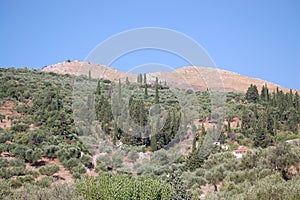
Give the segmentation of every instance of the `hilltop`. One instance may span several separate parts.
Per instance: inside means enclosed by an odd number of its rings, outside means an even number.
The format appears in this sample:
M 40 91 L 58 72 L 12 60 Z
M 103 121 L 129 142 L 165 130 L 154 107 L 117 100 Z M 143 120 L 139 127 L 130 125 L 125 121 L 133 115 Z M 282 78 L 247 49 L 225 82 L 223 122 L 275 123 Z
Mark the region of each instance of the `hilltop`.
M 161 82 L 166 82 L 168 86 L 184 89 L 192 89 L 196 91 L 200 90 L 204 91 L 208 89 L 215 89 L 214 86 L 219 90 L 227 92 L 236 92 L 245 93 L 250 84 L 255 84 L 260 91 L 263 86 L 267 85 L 270 91 L 273 92 L 278 88 L 286 93 L 290 90 L 279 85 L 257 78 L 253 78 L 243 75 L 225 70 L 205 67 L 187 66 L 169 72 L 162 72 L 148 73 L 147 78 L 149 82 L 154 83 L 156 77 L 158 77 Z M 132 73 L 124 72 L 118 70 L 107 66 L 88 62 L 74 61 L 68 61 L 47 66 L 46 66 L 41 70 L 60 74 L 83 75 L 89 75 L 89 70 L 91 73 L 91 77 L 99 79 L 100 78 L 107 79 L 115 82 L 119 80 L 124 81 L 127 77 L 130 82 L 136 82 L 137 78 L 137 75 Z M 208 80 L 216 79 L 217 85 L 212 84 L 208 87 L 203 77 Z

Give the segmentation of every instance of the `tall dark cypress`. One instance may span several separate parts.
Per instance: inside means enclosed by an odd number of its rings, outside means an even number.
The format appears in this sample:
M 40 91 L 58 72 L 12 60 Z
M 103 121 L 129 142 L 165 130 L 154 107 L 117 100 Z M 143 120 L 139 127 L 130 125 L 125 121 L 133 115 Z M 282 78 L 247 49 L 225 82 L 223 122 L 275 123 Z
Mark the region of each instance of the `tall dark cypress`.
M 101 95 L 101 81 L 99 80 L 97 84 L 96 91 L 96 95 Z
M 159 102 L 159 97 L 158 84 L 158 79 L 156 76 L 155 87 L 155 104 L 158 104 Z

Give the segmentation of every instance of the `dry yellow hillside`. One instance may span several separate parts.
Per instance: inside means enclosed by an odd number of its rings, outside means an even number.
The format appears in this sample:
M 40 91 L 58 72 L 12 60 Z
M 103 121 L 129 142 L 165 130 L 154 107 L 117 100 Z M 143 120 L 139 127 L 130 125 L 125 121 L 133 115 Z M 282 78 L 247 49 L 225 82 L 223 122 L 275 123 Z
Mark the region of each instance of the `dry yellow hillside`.
M 175 70 L 172 72 L 159 72 L 146 74 L 148 82 L 154 82 L 156 77 L 158 77 L 160 81 L 166 81 L 169 86 L 174 87 L 197 90 L 205 90 L 208 88 L 214 90 L 230 92 L 245 92 L 251 83 L 257 85 L 259 92 L 263 85 L 267 85 L 270 92 L 273 92 L 277 87 L 285 92 L 290 90 L 273 83 L 262 80 L 263 79 L 253 78 L 228 71 L 219 69 L 204 67 L 187 66 Z M 129 73 L 119 71 L 110 67 L 89 62 L 69 61 L 64 62 L 48 66 L 43 68 L 43 71 L 53 72 L 61 74 L 82 75 L 89 75 L 90 70 L 92 78 L 102 78 L 117 82 L 119 78 L 124 82 L 127 76 L 130 82 L 136 82 L 136 75 Z

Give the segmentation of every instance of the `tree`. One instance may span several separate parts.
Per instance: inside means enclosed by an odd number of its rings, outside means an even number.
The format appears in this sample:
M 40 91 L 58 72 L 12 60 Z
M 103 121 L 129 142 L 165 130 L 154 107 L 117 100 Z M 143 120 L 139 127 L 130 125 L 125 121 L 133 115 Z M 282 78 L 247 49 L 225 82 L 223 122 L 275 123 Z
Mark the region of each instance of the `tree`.
M 96 91 L 96 95 L 101 95 L 101 81 L 99 80 L 97 84 Z
M 202 123 L 201 126 L 201 135 L 206 135 L 206 131 L 204 125 L 204 123 Z
M 146 100 L 148 97 L 148 87 L 146 83 L 145 85 L 145 91 L 144 94 L 145 92 L 144 96 Z
M 146 85 L 147 84 L 147 80 L 146 73 L 144 73 L 144 84 Z
M 155 102 L 154 100 L 155 104 L 157 104 L 159 103 L 159 97 L 158 84 L 158 79 L 156 76 L 155 87 Z
M 265 87 L 263 84 L 262 88 L 261 93 L 261 100 L 264 101 L 269 101 L 269 97 L 270 99 L 269 95 L 269 91 L 266 84 Z
M 137 75 L 137 83 L 138 83 L 142 84 L 143 82 L 143 75 L 141 73 Z
M 288 127 L 288 130 L 292 131 L 295 134 L 297 134 L 298 128 L 298 119 L 299 115 L 297 113 L 296 109 L 294 107 L 290 107 L 290 108 L 286 113 L 285 111 L 286 118 L 286 120 L 287 118 L 286 123 Z
M 151 147 L 150 145 L 151 151 L 153 151 L 153 152 L 157 150 L 157 144 L 156 135 L 152 135 L 151 138 L 151 142 L 150 143 Z
M 126 85 L 129 86 L 130 84 L 128 77 L 126 77 Z
M 114 122 L 114 130 L 112 138 L 113 144 L 116 144 L 116 142 L 118 138 L 119 133 L 118 129 L 119 129 L 116 122 Z
M 209 170 L 205 175 L 205 177 L 208 182 L 209 183 L 213 185 L 214 187 L 214 191 L 217 192 L 218 190 L 217 184 L 219 184 L 225 177 L 225 170 L 223 166 L 218 166 L 214 167 L 210 169 Z
M 120 103 L 122 98 L 122 88 L 121 81 L 119 78 L 118 87 L 118 103 Z
M 175 200 L 191 200 L 192 198 L 190 194 L 187 191 L 183 185 L 184 185 L 182 180 L 180 176 L 175 173 L 172 173 L 167 181 L 168 181 L 172 188 L 173 188 L 174 192 L 171 197 L 170 199 Z
M 256 103 L 258 101 L 259 97 L 258 90 L 256 85 L 252 85 L 252 83 L 248 89 L 247 88 L 246 96 L 246 100 L 251 103 Z
M 258 147 L 266 148 L 271 142 L 270 134 L 268 133 L 266 120 L 266 116 L 264 114 L 260 114 L 262 115 L 258 121 L 256 129 L 256 131 L 254 139 L 254 144 L 257 148 Z
M 227 173 L 227 171 L 233 171 L 237 170 L 237 161 L 233 154 L 229 153 L 220 153 L 218 154 L 214 154 L 210 155 L 208 159 L 204 162 L 203 168 L 207 171 L 205 175 L 206 179 L 210 184 L 214 185 L 214 189 L 216 193 L 218 191 L 217 184 L 218 184 L 226 177 Z
M 291 179 L 291 174 L 289 174 L 289 170 L 291 166 L 295 166 L 297 168 L 300 161 L 299 154 L 300 152 L 298 147 L 297 151 L 293 150 L 291 145 L 285 142 L 285 143 L 278 144 L 275 148 L 270 149 L 268 153 L 266 154 L 269 156 L 268 160 L 270 165 L 272 169 L 274 169 L 278 170 L 281 174 L 282 178 L 287 181 Z

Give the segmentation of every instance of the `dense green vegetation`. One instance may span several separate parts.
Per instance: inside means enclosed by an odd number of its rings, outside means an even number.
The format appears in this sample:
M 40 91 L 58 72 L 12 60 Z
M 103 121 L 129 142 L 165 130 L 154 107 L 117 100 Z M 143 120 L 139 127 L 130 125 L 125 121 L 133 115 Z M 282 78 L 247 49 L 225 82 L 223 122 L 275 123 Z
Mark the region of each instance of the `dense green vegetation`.
M 285 142 L 299 137 L 300 111 L 300 95 L 292 91 L 285 93 L 281 90 L 269 91 L 266 84 L 259 92 L 256 85 L 250 85 L 246 94 L 226 93 L 224 112 L 213 110 L 212 101 L 215 96 L 208 91 L 196 92 L 190 90 L 172 89 L 157 79 L 151 83 L 145 75 L 138 75 L 137 83 L 121 82 L 115 83 L 105 79 L 97 80 L 91 78 L 91 72 L 86 76 L 75 77 L 68 75 L 61 75 L 34 70 L 9 68 L 0 70 L 0 125 L 0 199 L 197 199 L 204 193 L 206 199 L 300 199 L 300 179 L 299 175 L 300 151 L 299 141 Z M 244 146 L 252 149 L 241 158 L 236 158 L 231 152 L 240 146 Z M 63 170 L 67 171 L 71 179 L 68 184 L 60 185 L 67 177 L 59 173 Z M 217 121 L 215 115 L 221 116 L 225 112 L 223 121 Z

